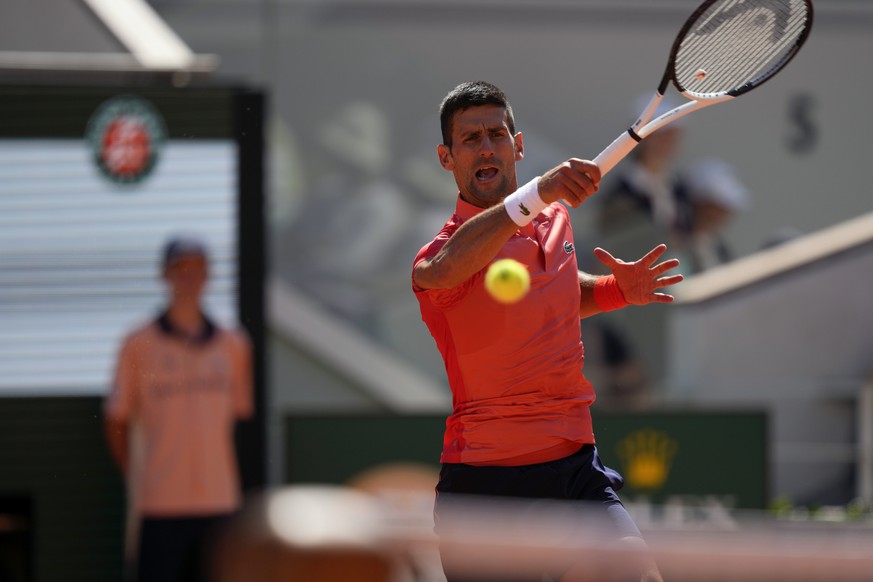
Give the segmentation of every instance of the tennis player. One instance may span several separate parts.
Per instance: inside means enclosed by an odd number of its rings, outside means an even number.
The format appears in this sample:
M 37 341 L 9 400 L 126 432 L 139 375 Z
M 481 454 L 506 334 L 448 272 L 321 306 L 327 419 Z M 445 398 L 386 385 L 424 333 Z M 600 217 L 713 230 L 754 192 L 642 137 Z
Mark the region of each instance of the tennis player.
M 681 282 L 681 275 L 664 275 L 680 263 L 675 258 L 657 263 L 667 247 L 661 244 L 636 262 L 623 262 L 599 247 L 594 252 L 613 274 L 599 277 L 578 270 L 568 209 L 558 201 L 577 208 L 597 191 L 601 176 L 596 163 L 572 158 L 519 188 L 515 168 L 524 155 L 523 137 L 516 129 L 512 108 L 502 90 L 481 80 L 458 85 L 443 100 L 440 111 L 443 144 L 436 149 L 443 168 L 453 173 L 459 192 L 455 212 L 435 238 L 421 249 L 414 260 L 412 283 L 422 316 L 442 354 L 453 395 L 453 411 L 447 420 L 435 510 L 438 534 L 452 500 L 472 495 L 588 501 L 603 509 L 609 528 L 603 536 L 644 548 L 641 534 L 617 497 L 624 480 L 617 472 L 604 466 L 598 457 L 590 412 L 596 393 L 583 374 L 584 351 L 580 336 L 580 319 L 630 305 L 671 302 L 673 297 L 657 290 Z M 530 291 L 521 301 L 508 305 L 496 302 L 482 284 L 488 264 L 500 258 L 514 258 L 528 267 L 531 277 Z M 586 580 L 585 564 L 563 565 L 556 574 L 566 580 Z M 636 580 L 661 581 L 657 567 L 648 560 Z M 454 573 L 445 553 L 443 563 L 449 582 L 469 579 Z

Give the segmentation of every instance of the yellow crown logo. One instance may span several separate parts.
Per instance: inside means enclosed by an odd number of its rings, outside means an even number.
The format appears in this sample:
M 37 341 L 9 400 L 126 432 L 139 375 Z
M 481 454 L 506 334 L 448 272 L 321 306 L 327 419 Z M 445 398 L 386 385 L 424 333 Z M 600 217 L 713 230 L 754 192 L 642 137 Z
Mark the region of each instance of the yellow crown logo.
M 674 457 L 678 448 L 676 441 L 670 438 L 666 433 L 652 429 L 643 429 L 632 433 L 619 442 L 616 448 L 617 453 L 622 462 L 625 479 L 630 486 L 637 489 L 656 489 L 662 486 L 666 480 Z

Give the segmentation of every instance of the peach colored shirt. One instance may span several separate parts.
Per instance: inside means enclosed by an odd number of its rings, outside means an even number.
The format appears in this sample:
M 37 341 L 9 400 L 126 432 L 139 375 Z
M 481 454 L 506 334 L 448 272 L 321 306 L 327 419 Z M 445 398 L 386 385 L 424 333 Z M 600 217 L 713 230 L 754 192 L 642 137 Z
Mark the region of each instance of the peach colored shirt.
M 487 267 L 456 288 L 423 290 L 412 285 L 420 304 L 421 313 L 443 357 L 453 395 L 453 411 L 447 422 L 441 461 L 447 463 L 510 466 L 550 461 L 571 454 L 594 439 L 589 408 L 595 398 L 593 387 L 583 375 L 584 351 L 580 336 L 580 291 L 576 258 L 569 215 L 565 207 L 558 203 L 550 205 L 529 225 L 518 230 L 493 260 L 512 257 L 528 267 L 532 279 L 529 293 L 519 302 L 508 306 L 494 301 L 484 288 L 484 275 Z M 455 214 L 432 242 L 424 246 L 416 257 L 415 264 L 435 255 L 463 222 L 482 211 L 458 198 Z
M 252 414 L 252 395 L 250 343 L 245 332 L 215 327 L 210 338 L 199 341 L 187 341 L 174 334 L 157 320 L 142 326 L 126 337 L 121 348 L 113 387 L 105 403 L 106 415 L 113 420 L 127 423 L 131 427 L 132 440 L 140 445 L 140 450 L 133 452 L 129 488 L 138 497 L 133 504 L 143 516 L 195 516 L 233 511 L 240 506 L 240 489 L 233 437 L 234 421 Z

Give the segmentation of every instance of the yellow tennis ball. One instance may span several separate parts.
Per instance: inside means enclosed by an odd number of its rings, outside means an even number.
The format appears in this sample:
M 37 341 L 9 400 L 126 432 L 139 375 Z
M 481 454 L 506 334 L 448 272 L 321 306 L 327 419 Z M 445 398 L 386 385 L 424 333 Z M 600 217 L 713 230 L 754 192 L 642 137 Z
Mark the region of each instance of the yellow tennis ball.
M 485 287 L 492 297 L 499 302 L 509 304 L 519 301 L 527 294 L 530 286 L 530 276 L 526 267 L 516 260 L 507 258 L 495 261 L 488 269 L 485 276 Z

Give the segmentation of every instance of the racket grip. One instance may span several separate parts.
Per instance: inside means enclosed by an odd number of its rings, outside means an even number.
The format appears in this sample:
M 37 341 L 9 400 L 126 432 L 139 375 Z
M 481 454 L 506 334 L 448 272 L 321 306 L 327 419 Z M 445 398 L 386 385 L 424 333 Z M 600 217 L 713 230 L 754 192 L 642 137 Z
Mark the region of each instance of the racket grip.
M 619 136 L 592 161 L 599 166 L 601 173 L 601 177 L 605 175 L 611 170 L 629 153 L 634 149 L 639 142 L 631 136 L 629 132 L 624 132 Z

